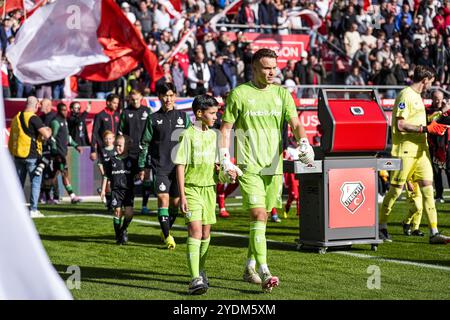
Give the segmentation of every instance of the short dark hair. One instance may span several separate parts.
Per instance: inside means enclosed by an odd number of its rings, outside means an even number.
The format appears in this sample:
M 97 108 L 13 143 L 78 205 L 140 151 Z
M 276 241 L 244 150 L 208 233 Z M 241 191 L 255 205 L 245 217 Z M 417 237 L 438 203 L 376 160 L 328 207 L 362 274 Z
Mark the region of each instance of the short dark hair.
M 218 101 L 212 96 L 207 94 L 202 94 L 204 95 L 199 95 L 194 98 L 192 105 L 192 107 L 194 114 L 199 110 L 203 111 L 209 108 L 214 107 L 218 107 L 219 105 Z
M 436 71 L 431 67 L 423 65 L 419 65 L 414 69 L 413 82 L 416 83 L 421 82 L 423 79 L 428 78 L 426 79 L 431 79 L 435 77 Z
M 278 58 L 277 54 L 273 50 L 266 48 L 262 48 L 255 52 L 252 58 L 252 64 L 266 57 L 269 58 L 273 58 L 277 59 Z
M 61 112 L 62 108 L 65 107 L 67 108 L 66 104 L 62 102 L 61 102 L 57 104 L 57 111 L 60 112 Z
M 72 110 L 76 104 L 79 104 L 81 108 L 81 104 L 77 101 L 73 101 L 72 103 L 71 101 L 69 108 Z
M 109 102 L 110 102 L 117 98 L 117 99 L 121 100 L 120 99 L 119 95 L 115 94 L 110 94 L 106 97 L 106 101 Z
M 171 91 L 176 94 L 176 88 L 174 84 L 169 82 L 165 82 L 163 83 L 159 83 L 156 88 L 156 92 L 158 96 L 160 95 L 164 95 L 169 91 Z

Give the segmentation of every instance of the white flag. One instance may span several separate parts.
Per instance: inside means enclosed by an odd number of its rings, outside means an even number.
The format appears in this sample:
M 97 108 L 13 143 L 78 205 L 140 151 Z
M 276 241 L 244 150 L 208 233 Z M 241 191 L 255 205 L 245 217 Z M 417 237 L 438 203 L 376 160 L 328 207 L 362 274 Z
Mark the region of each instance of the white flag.
M 65 300 L 72 299 L 71 295 L 64 283 L 52 265 L 46 253 L 33 223 L 25 206 L 25 199 L 15 168 L 8 150 L 3 144 L 5 140 L 2 135 L 0 147 L 0 168 L 1 172 L 0 187 L 0 201 L 1 205 L 0 218 L 0 300 Z M 1 84 L 0 87 L 0 132 L 5 133 L 4 107 Z
M 38 9 L 23 23 L 16 36 L 15 43 L 7 48 L 6 55 L 12 66 L 15 75 L 23 82 L 35 84 L 60 80 L 80 72 L 85 66 L 108 62 L 110 58 L 105 55 L 96 35 L 101 19 L 101 9 L 102 1 L 90 0 L 59 0 L 43 6 Z

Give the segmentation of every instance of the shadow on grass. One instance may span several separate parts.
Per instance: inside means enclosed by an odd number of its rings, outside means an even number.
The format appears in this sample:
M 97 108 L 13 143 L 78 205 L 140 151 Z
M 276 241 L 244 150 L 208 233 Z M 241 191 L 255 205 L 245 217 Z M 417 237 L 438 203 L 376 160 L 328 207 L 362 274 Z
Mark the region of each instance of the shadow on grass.
M 103 284 L 113 286 L 128 287 L 140 289 L 159 291 L 172 293 L 184 296 L 190 296 L 187 292 L 187 287 L 191 277 L 187 274 L 177 274 L 172 272 L 168 273 L 162 273 L 154 271 L 149 271 L 125 269 L 85 266 L 79 266 L 81 273 L 81 281 Z M 148 281 L 150 284 L 156 281 L 168 284 L 164 287 L 160 286 L 142 285 L 111 281 L 107 281 L 107 279 L 123 281 Z M 259 290 L 251 290 L 241 289 L 216 285 L 212 285 L 211 288 L 214 288 L 228 290 L 233 290 L 243 294 L 251 294 L 260 293 Z M 68 266 L 57 264 L 53 266 L 64 280 L 69 276 L 66 272 Z M 174 285 L 183 285 L 186 289 L 182 291 L 168 288 Z M 217 277 L 209 277 L 212 279 L 231 280 Z M 180 280 L 175 278 L 183 278 Z

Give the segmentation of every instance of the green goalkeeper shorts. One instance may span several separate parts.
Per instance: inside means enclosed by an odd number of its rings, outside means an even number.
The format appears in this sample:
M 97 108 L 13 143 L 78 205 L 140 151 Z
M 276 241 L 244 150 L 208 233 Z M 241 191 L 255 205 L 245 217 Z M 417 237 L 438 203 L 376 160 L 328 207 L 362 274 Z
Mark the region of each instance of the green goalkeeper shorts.
M 211 186 L 200 187 L 196 186 L 185 186 L 185 193 L 188 205 L 189 213 L 185 217 L 186 224 L 195 221 L 202 221 L 202 225 L 208 225 L 216 223 L 216 215 L 215 211 L 216 203 L 216 185 Z
M 246 172 L 243 176 L 239 177 L 239 182 L 243 199 L 243 209 L 246 210 L 256 208 L 265 208 L 268 213 L 274 208 L 282 208 L 282 175 L 262 175 Z

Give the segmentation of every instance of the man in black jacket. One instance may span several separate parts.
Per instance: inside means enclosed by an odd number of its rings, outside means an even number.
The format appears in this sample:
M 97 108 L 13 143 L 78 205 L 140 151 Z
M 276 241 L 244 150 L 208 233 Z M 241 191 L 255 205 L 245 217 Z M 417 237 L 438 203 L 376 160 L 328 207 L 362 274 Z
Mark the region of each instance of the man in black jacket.
M 54 177 L 56 178 L 57 173 L 61 171 L 64 186 L 71 199 L 72 204 L 78 203 L 82 200 L 75 195 L 74 191 L 70 183 L 66 158 L 69 146 L 75 147 L 80 154 L 82 150 L 78 145 L 70 136 L 67 123 L 67 116 L 68 112 L 67 107 L 64 103 L 59 103 L 57 106 L 57 115 L 51 123 L 52 137 L 50 141 L 51 147 L 51 153 L 53 160 Z
M 119 120 L 120 114 L 118 110 L 120 100 L 119 96 L 114 94 L 110 94 L 106 100 L 106 108 L 95 116 L 94 121 L 92 134 L 91 149 L 90 159 L 94 162 L 97 158 L 97 153 L 100 152 L 103 145 L 103 134 L 107 129 L 117 135 L 119 124 Z
M 89 113 L 91 109 L 90 101 L 85 111 L 81 113 L 81 106 L 79 102 L 74 101 L 70 105 L 70 109 L 71 113 L 68 119 L 69 132 L 73 140 L 80 146 L 89 146 L 90 144 L 87 129 L 86 120 Z
M 133 160 L 133 168 L 138 168 L 138 161 L 140 149 L 140 141 L 142 136 L 149 116 L 151 112 L 148 107 L 141 104 L 142 96 L 140 92 L 136 90 L 131 90 L 129 97 L 129 106 L 121 113 L 118 133 L 121 135 L 125 135 L 131 138 L 129 153 L 129 157 Z M 143 196 L 142 209 L 141 213 L 148 215 L 149 211 L 147 207 L 148 199 L 150 195 L 151 187 L 149 179 L 150 175 L 149 169 L 147 163 L 145 167 L 146 175 L 143 186 Z

